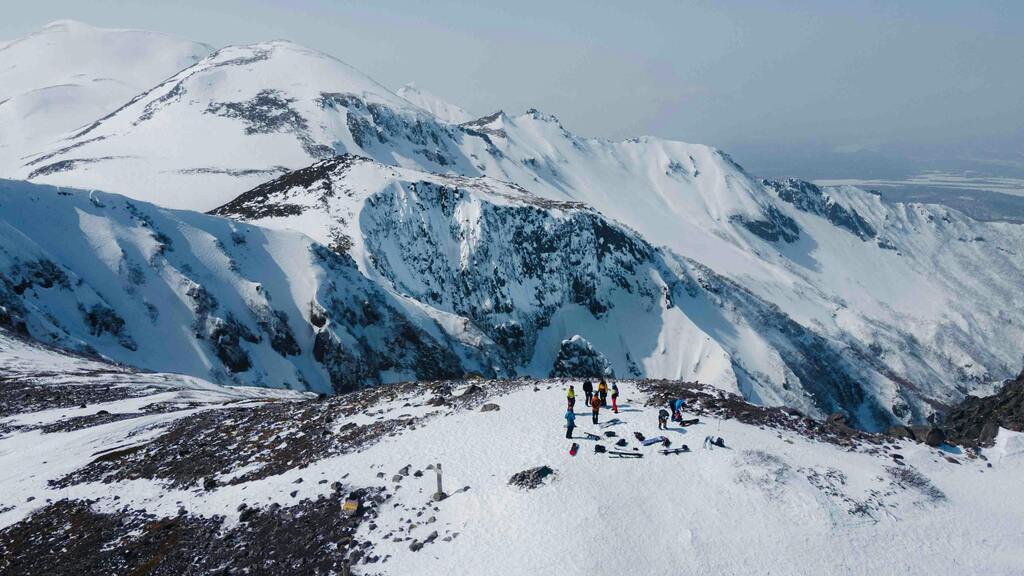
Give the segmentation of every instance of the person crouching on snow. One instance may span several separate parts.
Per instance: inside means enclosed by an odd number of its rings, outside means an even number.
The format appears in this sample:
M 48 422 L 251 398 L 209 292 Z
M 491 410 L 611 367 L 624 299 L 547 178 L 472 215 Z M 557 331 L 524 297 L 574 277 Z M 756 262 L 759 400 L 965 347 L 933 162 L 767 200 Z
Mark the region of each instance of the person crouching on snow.
M 661 409 L 658 414 L 658 430 L 667 429 L 667 425 L 669 414 L 667 410 Z

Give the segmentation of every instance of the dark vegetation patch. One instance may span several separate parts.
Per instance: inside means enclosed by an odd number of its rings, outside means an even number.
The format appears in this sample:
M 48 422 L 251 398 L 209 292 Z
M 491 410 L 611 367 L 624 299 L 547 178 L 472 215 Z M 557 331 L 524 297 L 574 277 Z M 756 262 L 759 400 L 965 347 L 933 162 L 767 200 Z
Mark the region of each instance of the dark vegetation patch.
M 277 175 L 288 172 L 289 168 L 282 166 L 275 166 L 275 167 L 263 169 L 259 168 L 243 169 L 235 169 L 212 167 L 201 167 L 179 170 L 178 173 L 188 175 L 211 174 L 219 174 L 237 177 L 254 176 L 270 176 Z
M 649 395 L 648 406 L 667 406 L 670 400 L 683 399 L 686 403 L 686 411 L 695 413 L 701 416 L 710 416 L 720 419 L 735 419 L 745 424 L 791 431 L 813 440 L 873 453 L 894 441 L 884 435 L 868 433 L 847 426 L 844 418 L 834 418 L 824 422 L 805 415 L 798 410 L 788 407 L 767 407 L 750 404 L 740 396 L 697 383 L 679 382 L 663 380 L 642 380 L 637 383 L 639 389 Z
M 9 576 L 47 574 L 58 575 L 299 574 L 346 574 L 351 565 L 379 563 L 370 542 L 357 540 L 354 534 L 361 523 L 375 520 L 379 507 L 389 498 L 381 489 L 359 489 L 346 493 L 341 491 L 286 507 L 243 508 L 239 524 L 227 528 L 221 516 L 205 517 L 192 515 L 183 509 L 177 517 L 162 517 L 126 508 L 113 514 L 96 512 L 87 501 L 65 499 L 48 505 L 27 519 L 0 531 L 0 572 Z M 341 507 L 347 498 L 360 502 L 359 510 L 353 515 L 344 514 Z
M 304 195 L 308 189 L 319 188 L 322 196 L 329 197 L 335 193 L 332 175 L 338 174 L 357 162 L 370 160 L 350 154 L 339 156 L 318 162 L 308 167 L 292 171 L 243 193 L 231 201 L 208 212 L 211 214 L 247 220 L 296 215 L 301 214 L 304 210 L 301 206 L 286 202 L 286 193 L 293 189 L 300 189 Z
M 15 376 L 0 375 L 0 418 L 58 408 L 74 408 L 147 395 L 152 391 L 143 388 L 103 384 L 88 384 L 82 383 L 61 385 L 57 384 L 41 384 Z M 124 372 L 95 370 L 79 375 L 83 378 L 101 378 L 105 376 L 123 376 Z
M 929 479 L 916 469 L 908 466 L 894 466 L 884 468 L 897 486 L 904 489 L 912 489 L 917 491 L 929 500 L 934 501 L 946 500 L 946 495 L 938 488 L 933 485 Z
M 30 180 L 39 177 L 72 170 L 80 166 L 118 159 L 127 158 L 124 156 L 105 156 L 107 157 L 83 158 L 62 160 L 47 164 L 33 170 L 26 178 Z
M 240 484 L 273 476 L 337 455 L 359 451 L 383 439 L 419 425 L 424 418 L 401 416 L 361 425 L 350 423 L 338 426 L 345 418 L 364 413 L 381 403 L 424 394 L 433 406 L 448 406 L 458 409 L 474 408 L 486 399 L 479 388 L 455 397 L 456 382 L 423 382 L 381 386 L 320 400 L 269 402 L 253 406 L 241 406 L 202 411 L 170 423 L 164 433 L 148 443 L 123 452 L 99 455 L 86 466 L 64 477 L 51 482 L 53 486 L 64 487 L 84 482 L 109 482 L 138 479 L 160 480 L 176 488 L 198 487 L 208 480 L 250 465 L 259 467 L 226 483 Z M 516 382 L 494 384 L 490 395 L 516 389 L 523 384 Z

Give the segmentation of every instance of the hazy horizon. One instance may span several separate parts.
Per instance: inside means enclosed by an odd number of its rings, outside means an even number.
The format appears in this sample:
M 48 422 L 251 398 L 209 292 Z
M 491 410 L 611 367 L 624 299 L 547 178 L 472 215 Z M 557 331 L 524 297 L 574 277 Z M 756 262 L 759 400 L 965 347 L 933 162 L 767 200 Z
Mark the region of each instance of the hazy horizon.
M 892 7 L 876 1 L 851 6 L 837 2 L 733 2 L 721 7 L 708 2 L 587 3 L 565 2 L 549 5 L 534 1 L 490 7 L 447 1 L 420 4 L 403 0 L 387 5 L 319 0 L 265 2 L 258 6 L 240 0 L 155 2 L 45 0 L 11 9 L 0 26 L 2 40 L 24 36 L 51 21 L 68 18 L 99 26 L 149 29 L 176 34 L 217 46 L 285 38 L 336 56 L 393 89 L 413 80 L 425 89 L 480 116 L 498 109 L 516 112 L 535 107 L 558 116 L 568 129 L 583 135 L 617 139 L 645 135 L 712 144 L 730 151 L 754 172 L 769 175 L 799 173 L 813 178 L 892 177 L 924 169 L 968 170 L 987 166 L 995 173 L 1024 174 L 1024 79 L 1018 72 L 1024 37 L 1019 32 L 1024 4 L 998 1 L 971 3 L 910 1 Z

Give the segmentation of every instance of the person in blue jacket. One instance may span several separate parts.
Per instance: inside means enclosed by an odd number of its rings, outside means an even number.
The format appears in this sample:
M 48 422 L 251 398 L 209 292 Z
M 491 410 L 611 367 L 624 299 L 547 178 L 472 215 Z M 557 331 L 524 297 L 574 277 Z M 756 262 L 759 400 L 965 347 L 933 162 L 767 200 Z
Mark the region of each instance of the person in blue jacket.
M 564 416 L 567 423 L 566 428 L 566 438 L 571 440 L 573 431 L 575 427 L 575 414 L 571 409 L 566 411 L 565 416 Z
M 682 399 L 677 399 L 668 403 L 672 411 L 672 420 L 680 422 L 682 421 L 682 410 L 685 406 L 685 401 Z

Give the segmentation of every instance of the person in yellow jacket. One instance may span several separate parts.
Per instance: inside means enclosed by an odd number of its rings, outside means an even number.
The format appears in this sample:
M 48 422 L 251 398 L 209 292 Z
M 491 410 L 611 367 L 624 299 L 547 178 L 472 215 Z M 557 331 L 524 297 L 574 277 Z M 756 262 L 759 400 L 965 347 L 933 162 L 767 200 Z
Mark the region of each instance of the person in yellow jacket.
M 607 407 L 608 386 L 605 380 L 602 378 L 599 383 L 597 391 L 600 401 L 602 407 Z
M 575 393 L 573 385 L 570 385 L 567 392 L 567 398 L 568 410 L 571 411 L 574 409 L 575 401 Z

